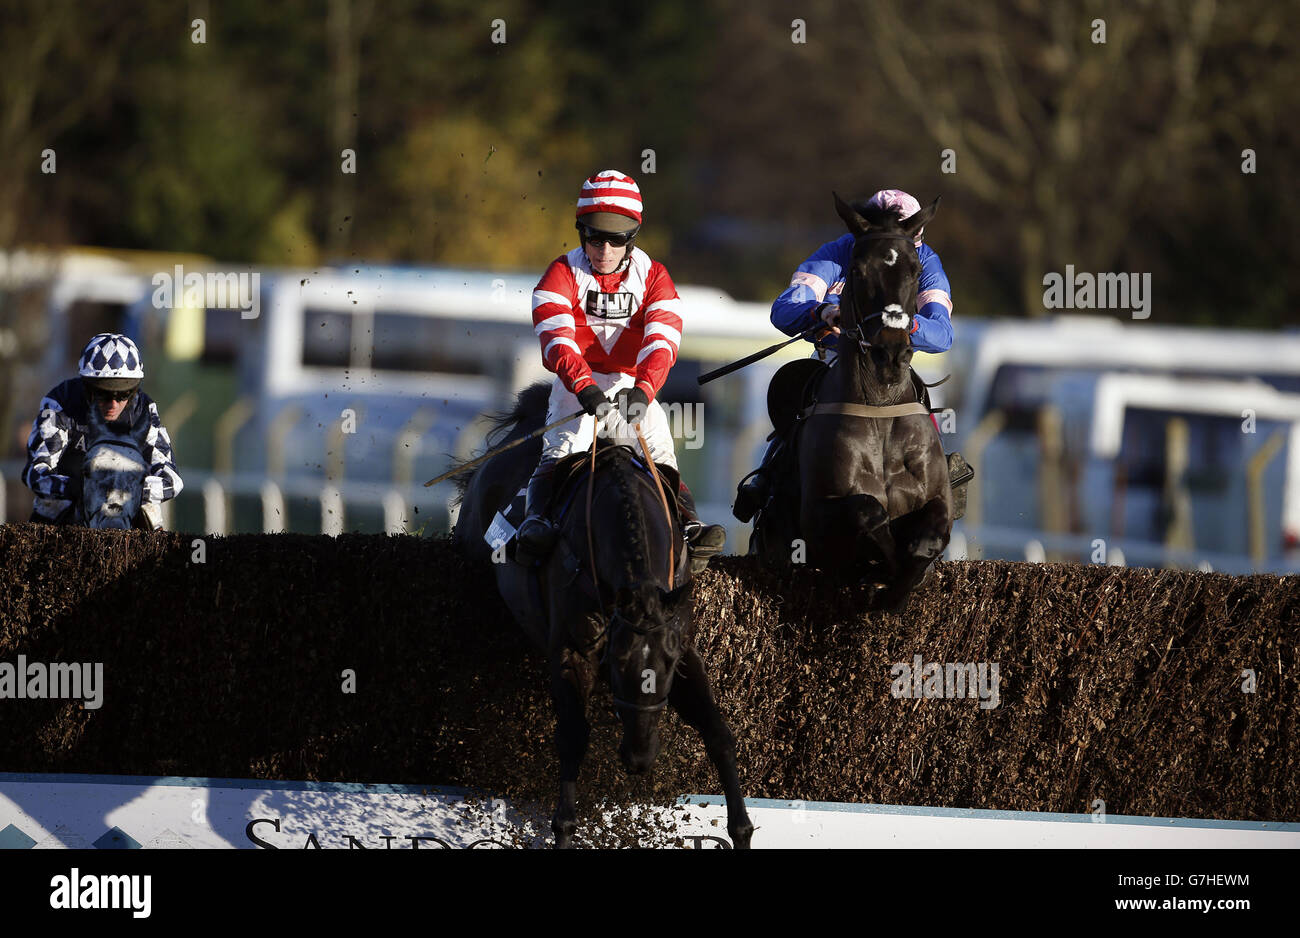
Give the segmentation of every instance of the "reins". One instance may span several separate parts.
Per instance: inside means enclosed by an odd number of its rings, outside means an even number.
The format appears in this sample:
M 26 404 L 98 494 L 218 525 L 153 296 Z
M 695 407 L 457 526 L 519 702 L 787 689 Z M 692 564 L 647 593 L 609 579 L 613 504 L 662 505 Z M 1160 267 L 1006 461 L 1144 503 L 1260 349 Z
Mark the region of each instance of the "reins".
M 646 464 L 654 477 L 670 535 L 668 541 L 668 587 L 671 592 L 675 585 L 675 568 L 674 545 L 675 540 L 672 536 L 674 525 L 672 516 L 658 467 L 651 457 L 649 448 L 638 423 L 633 426 L 642 450 Z
M 606 620 L 606 625 L 588 647 L 593 649 L 602 639 L 606 639 L 605 655 L 609 651 L 608 637 L 612 627 L 624 626 L 638 634 L 648 634 L 652 629 L 640 628 L 626 619 L 615 606 L 611 613 L 606 613 L 599 581 L 596 574 L 596 557 L 591 523 L 596 467 L 596 452 L 599 434 L 594 431 L 591 447 L 585 512 L 590 571 L 596 600 L 600 608 L 601 617 Z M 638 424 L 634 428 L 647 465 L 652 473 L 669 528 L 669 555 L 668 572 L 669 590 L 675 586 L 675 569 L 673 520 L 659 469 L 652 459 L 648 445 Z M 667 696 L 654 704 L 639 704 L 630 702 L 613 695 L 614 706 L 641 712 L 657 712 L 664 709 L 668 702 Z
M 596 451 L 598 435 L 593 433 L 586 500 L 587 538 L 591 574 L 597 600 L 601 607 L 602 616 L 605 615 L 603 599 L 595 573 L 596 567 L 593 535 L 590 521 L 594 494 L 594 483 L 596 464 Z M 673 528 L 673 519 L 660 472 L 652 457 L 647 443 L 638 424 L 632 427 L 636 433 L 646 464 L 652 474 L 670 533 Z M 675 586 L 675 561 L 674 538 L 669 536 L 668 574 L 668 587 L 671 591 Z

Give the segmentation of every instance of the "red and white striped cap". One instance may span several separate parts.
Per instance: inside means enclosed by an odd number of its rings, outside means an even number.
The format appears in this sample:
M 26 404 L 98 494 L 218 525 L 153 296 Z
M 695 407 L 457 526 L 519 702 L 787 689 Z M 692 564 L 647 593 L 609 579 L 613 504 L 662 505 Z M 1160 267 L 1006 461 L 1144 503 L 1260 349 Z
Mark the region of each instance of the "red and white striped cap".
M 631 177 L 614 170 L 606 170 L 593 175 L 584 181 L 577 205 L 576 217 L 585 224 L 598 230 L 625 231 L 640 225 L 642 221 L 642 202 L 639 187 Z M 623 216 L 623 218 L 613 218 L 609 216 Z

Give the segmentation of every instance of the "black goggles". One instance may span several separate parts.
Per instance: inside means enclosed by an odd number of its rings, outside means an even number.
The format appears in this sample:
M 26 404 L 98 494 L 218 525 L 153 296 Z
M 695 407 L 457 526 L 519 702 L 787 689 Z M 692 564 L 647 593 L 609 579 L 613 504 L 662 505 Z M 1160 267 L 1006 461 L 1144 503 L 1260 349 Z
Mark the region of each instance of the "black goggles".
M 96 388 L 91 391 L 92 399 L 98 402 L 107 402 L 112 401 L 121 402 L 128 401 L 136 392 L 134 389 L 130 390 L 118 390 L 118 391 Z
M 637 229 L 619 233 L 605 232 L 590 228 L 578 222 L 577 228 L 584 243 L 603 244 L 608 244 L 618 247 L 626 246 L 631 243 L 637 233 Z

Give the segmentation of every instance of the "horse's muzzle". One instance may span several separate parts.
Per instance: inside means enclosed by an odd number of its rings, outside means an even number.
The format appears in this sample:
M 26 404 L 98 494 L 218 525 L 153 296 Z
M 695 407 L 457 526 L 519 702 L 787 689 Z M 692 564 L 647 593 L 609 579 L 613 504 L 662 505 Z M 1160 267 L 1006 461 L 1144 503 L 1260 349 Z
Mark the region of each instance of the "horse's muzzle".
M 626 736 L 620 745 L 619 750 L 620 759 L 627 773 L 632 776 L 640 776 L 648 772 L 653 765 L 657 756 L 658 742 L 657 730 L 644 745 L 631 747 Z

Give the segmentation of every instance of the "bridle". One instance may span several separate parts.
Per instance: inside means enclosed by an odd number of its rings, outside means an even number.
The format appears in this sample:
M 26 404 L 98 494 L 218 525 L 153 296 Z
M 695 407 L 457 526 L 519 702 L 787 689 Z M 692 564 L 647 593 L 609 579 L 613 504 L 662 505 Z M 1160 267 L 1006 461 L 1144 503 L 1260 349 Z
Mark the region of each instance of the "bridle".
M 853 328 L 841 330 L 844 336 L 853 338 L 857 343 L 862 353 L 866 354 L 871 345 L 864 329 L 865 325 L 873 320 L 883 318 L 883 311 L 878 311 L 858 319 L 856 305 L 855 272 L 851 265 L 845 280 L 845 297 L 851 304 L 857 322 Z M 911 244 L 913 240 L 905 233 L 894 233 L 882 231 L 870 231 L 856 237 L 868 240 L 903 240 Z
M 669 627 L 666 620 L 647 626 L 638 625 L 626 618 L 616 606 L 608 616 L 606 623 L 593 638 L 577 651 L 579 655 L 585 656 L 603 643 L 604 647 L 596 669 L 604 668 L 608 664 L 609 653 L 614 638 L 622 629 L 626 629 L 638 635 L 647 636 Z M 668 702 L 668 695 L 653 704 L 637 704 L 613 695 L 614 706 L 639 712 L 657 712 L 663 710 Z
M 602 667 L 607 661 L 612 640 L 620 628 L 625 628 L 638 635 L 647 636 L 667 627 L 667 621 L 662 621 L 648 627 L 640 626 L 628 620 L 616 607 L 609 617 L 609 625 L 602 634 L 608 633 L 608 640 L 600 663 Z M 669 701 L 666 693 L 661 700 L 651 704 L 639 704 L 626 701 L 614 695 L 613 700 L 615 706 L 639 712 L 658 712 L 663 710 Z

